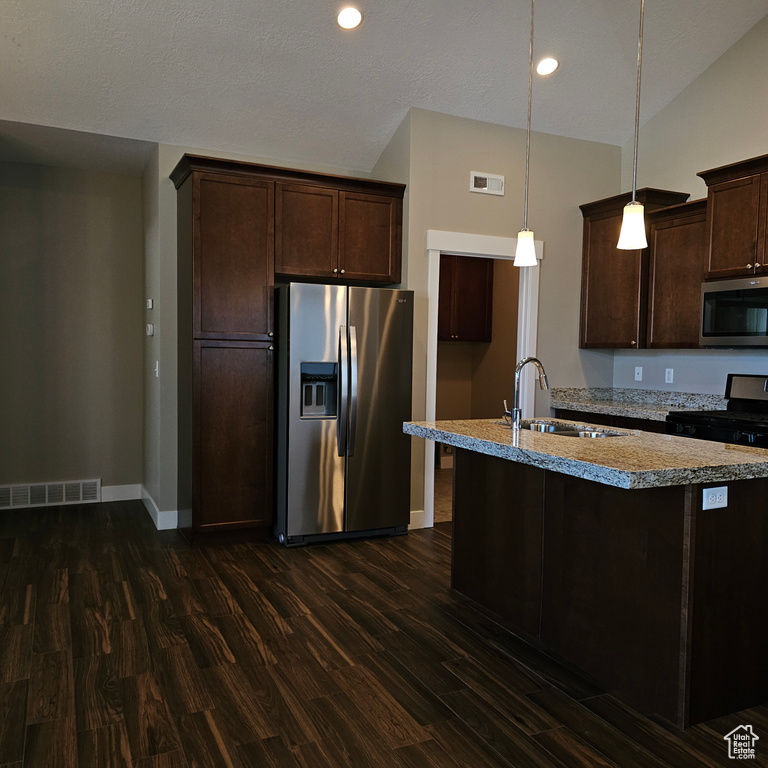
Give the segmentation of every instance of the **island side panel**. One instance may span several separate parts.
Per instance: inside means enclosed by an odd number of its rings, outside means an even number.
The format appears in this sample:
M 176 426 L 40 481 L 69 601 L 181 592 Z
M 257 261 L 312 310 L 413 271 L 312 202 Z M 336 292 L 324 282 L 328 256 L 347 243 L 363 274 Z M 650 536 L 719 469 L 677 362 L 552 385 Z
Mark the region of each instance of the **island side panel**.
M 697 488 L 696 499 L 699 509 L 696 522 L 690 698 L 690 724 L 768 702 L 768 479 L 727 482 L 728 507 L 701 511 L 702 495 L 701 486 Z
M 681 644 L 684 574 L 687 569 L 685 540 L 686 486 L 625 490 L 577 478 L 547 472 L 544 497 L 541 642 L 544 647 L 588 673 L 610 690 L 621 691 L 643 710 L 657 713 L 676 723 L 680 721 Z
M 541 563 L 541 534 L 543 499 L 544 470 L 458 448 L 454 460 L 453 551 L 452 587 L 496 614 L 508 626 L 529 640 L 537 641 L 539 632 Z

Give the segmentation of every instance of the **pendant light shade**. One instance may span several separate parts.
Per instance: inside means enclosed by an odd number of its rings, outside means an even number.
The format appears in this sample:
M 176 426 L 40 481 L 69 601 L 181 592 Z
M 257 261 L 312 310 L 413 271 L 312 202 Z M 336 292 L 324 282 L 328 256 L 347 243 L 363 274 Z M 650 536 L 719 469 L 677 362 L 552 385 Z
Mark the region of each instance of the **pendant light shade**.
M 637 164 L 638 154 L 639 117 L 640 101 L 644 9 L 644 0 L 641 0 L 640 20 L 638 42 L 637 75 L 636 102 L 634 137 L 632 200 L 624 209 L 622 225 L 617 248 L 625 250 L 633 250 L 642 249 L 647 247 L 644 218 L 644 207 L 636 201 Z
M 641 203 L 635 202 L 630 202 L 624 207 L 622 224 L 617 249 L 632 250 L 642 249 L 647 247 L 647 242 L 644 218 L 644 207 Z
M 534 243 L 534 233 L 530 230 L 524 229 L 518 232 L 516 250 L 513 265 L 517 267 L 528 267 L 537 265 L 537 261 Z
M 530 154 L 531 120 L 533 58 L 534 12 L 534 0 L 531 0 L 531 21 L 529 55 L 529 79 L 527 125 L 526 146 L 526 162 L 524 208 L 524 222 L 523 229 L 518 232 L 516 251 L 513 266 L 520 267 L 537 266 L 534 244 L 534 232 L 527 227 L 529 176 Z

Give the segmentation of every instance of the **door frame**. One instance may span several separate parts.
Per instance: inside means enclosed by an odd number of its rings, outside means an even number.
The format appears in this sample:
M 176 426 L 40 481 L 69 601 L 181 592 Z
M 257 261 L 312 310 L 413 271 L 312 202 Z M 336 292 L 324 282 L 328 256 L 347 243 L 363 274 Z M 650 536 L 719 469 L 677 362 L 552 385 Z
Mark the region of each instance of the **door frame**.
M 427 342 L 426 393 L 425 421 L 434 421 L 436 408 L 437 338 L 440 258 L 441 254 L 513 260 L 517 238 L 511 238 L 434 230 L 426 230 L 426 253 L 428 260 L 427 304 L 428 308 Z M 539 295 L 539 268 L 522 268 L 519 283 L 519 298 L 516 349 L 516 360 L 536 355 L 538 305 Z M 424 506 L 422 525 L 412 518 L 412 527 L 432 527 L 434 523 L 434 473 L 435 441 L 425 439 Z M 533 417 L 535 397 L 535 381 L 531 366 L 526 366 L 522 373 L 520 396 L 522 413 L 525 418 Z M 535 240 L 536 259 L 540 261 L 543 257 L 543 241 Z

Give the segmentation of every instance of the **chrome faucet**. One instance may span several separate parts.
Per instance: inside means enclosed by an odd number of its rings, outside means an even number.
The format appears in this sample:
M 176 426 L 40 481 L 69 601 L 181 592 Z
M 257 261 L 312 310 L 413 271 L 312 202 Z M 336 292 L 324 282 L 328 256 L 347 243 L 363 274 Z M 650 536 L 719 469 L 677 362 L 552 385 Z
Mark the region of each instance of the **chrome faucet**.
M 514 379 L 514 393 L 513 408 L 511 412 L 508 409 L 506 400 L 504 400 L 504 417 L 511 416 L 511 425 L 514 430 L 519 430 L 521 426 L 521 413 L 519 396 L 520 384 L 520 375 L 524 366 L 529 363 L 533 363 L 537 367 L 540 389 L 545 390 L 549 388 L 546 374 L 540 361 L 534 357 L 526 357 L 518 362 L 515 368 Z

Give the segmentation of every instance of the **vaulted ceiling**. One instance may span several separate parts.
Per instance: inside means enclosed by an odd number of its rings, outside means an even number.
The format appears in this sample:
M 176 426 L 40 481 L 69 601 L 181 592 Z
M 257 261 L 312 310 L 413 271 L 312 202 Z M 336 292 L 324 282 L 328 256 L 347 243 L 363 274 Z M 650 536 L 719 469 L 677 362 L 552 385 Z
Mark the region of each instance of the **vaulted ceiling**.
M 220 150 L 368 172 L 411 106 L 516 127 L 526 126 L 530 2 L 522 0 L 358 0 L 365 21 L 356 31 L 342 31 L 334 19 L 342 3 L 323 0 L 130 0 L 7 0 L 3 5 L 0 65 L 0 159 L 53 158 L 72 135 L 48 131 L 57 127 L 102 137 L 82 137 L 81 156 L 131 165 L 154 142 Z M 560 58 L 561 68 L 549 78 L 534 77 L 532 125 L 536 131 L 621 145 L 633 134 L 639 0 L 539 0 L 536 4 L 534 57 L 550 53 Z M 650 0 L 646 3 L 641 122 L 653 116 L 768 13 L 767 0 Z

